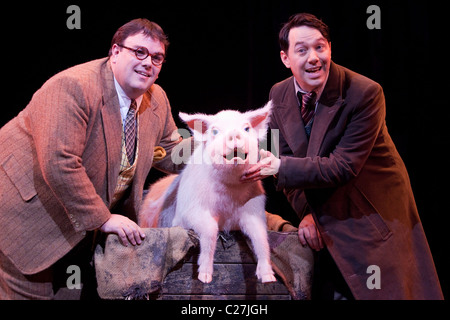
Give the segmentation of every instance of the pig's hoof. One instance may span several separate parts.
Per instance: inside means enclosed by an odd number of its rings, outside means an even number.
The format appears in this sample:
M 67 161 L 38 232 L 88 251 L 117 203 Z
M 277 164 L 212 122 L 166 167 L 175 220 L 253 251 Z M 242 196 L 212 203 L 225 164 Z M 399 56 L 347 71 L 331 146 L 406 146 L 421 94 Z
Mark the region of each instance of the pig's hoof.
M 207 273 L 201 272 L 198 274 L 198 278 L 201 282 L 206 283 L 210 283 L 212 280 L 212 275 Z
M 266 274 L 268 275 L 263 275 L 261 279 L 261 282 L 264 283 L 276 282 L 277 281 L 274 275 L 270 274 Z

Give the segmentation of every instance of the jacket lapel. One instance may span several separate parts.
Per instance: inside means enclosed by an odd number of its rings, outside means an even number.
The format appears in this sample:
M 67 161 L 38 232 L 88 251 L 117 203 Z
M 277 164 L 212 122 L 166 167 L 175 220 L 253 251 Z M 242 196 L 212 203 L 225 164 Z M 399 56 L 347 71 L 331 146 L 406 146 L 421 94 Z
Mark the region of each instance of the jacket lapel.
M 128 204 L 133 208 L 136 215 L 142 199 L 142 187 L 145 183 L 147 176 L 152 165 L 155 144 L 159 143 L 159 140 L 161 132 L 160 125 L 161 121 L 158 113 L 159 103 L 152 95 L 152 86 L 144 95 L 138 113 L 138 143 L 139 153 L 137 159 L 135 172 L 132 184 L 132 193 L 130 197 L 131 202 Z M 137 219 L 137 216 L 133 218 Z
M 291 77 L 280 103 L 277 107 L 276 111 L 279 115 L 282 124 L 282 128 L 280 128 L 287 143 L 295 156 L 300 157 L 305 157 L 308 144 L 308 140 L 305 131 L 304 125 L 301 116 L 299 105 L 296 96 L 293 77 Z
M 342 98 L 341 83 L 341 75 L 340 71 L 335 64 L 331 62 L 329 78 L 318 104 L 309 142 L 307 150 L 307 156 L 311 157 L 319 155 L 321 145 L 322 147 L 323 140 L 331 122 L 338 113 L 338 109 L 343 105 L 344 101 Z
M 140 156 L 138 156 L 138 163 L 145 165 L 138 165 L 137 168 L 145 168 L 149 167 L 148 162 L 152 161 L 153 154 L 149 155 L 145 154 L 145 152 L 153 152 L 156 137 L 155 134 L 159 132 L 159 120 L 155 119 L 158 117 L 156 110 L 159 105 L 157 101 L 151 97 L 152 88 L 144 94 L 142 102 L 139 109 L 139 126 L 138 133 Z
M 102 71 L 103 89 L 103 105 L 101 111 L 104 132 L 106 144 L 107 154 L 108 190 L 109 199 L 106 199 L 110 202 L 114 193 L 120 168 L 122 141 L 122 132 L 123 130 L 119 102 L 115 88 L 113 75 L 108 59 L 107 62 L 103 67 Z

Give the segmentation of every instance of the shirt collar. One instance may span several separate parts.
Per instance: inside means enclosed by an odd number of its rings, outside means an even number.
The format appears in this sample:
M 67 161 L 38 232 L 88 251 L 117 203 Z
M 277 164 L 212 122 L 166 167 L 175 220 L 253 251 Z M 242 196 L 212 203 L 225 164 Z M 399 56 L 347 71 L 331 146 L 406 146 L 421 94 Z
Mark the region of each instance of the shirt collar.
M 126 109 L 125 115 L 127 113 L 131 103 L 131 100 L 126 94 L 122 88 L 117 81 L 115 77 L 114 78 L 114 82 L 116 91 L 118 95 L 120 107 L 122 109 Z M 136 98 L 137 110 L 138 110 L 143 98 L 143 95 L 139 96 L 141 97 Z
M 329 73 L 328 71 L 327 77 L 325 81 L 323 86 L 317 91 L 316 92 L 317 96 L 316 101 L 316 107 L 317 105 L 317 104 L 320 99 L 327 82 L 328 82 Z M 293 79 L 295 88 L 295 93 L 300 92 L 303 94 L 308 93 L 308 92 L 302 89 L 296 80 L 294 76 L 293 75 Z M 300 104 L 300 101 L 299 102 Z
M 302 95 L 307 93 L 309 92 L 307 92 L 300 87 L 295 78 L 296 77 L 293 77 L 295 89 L 295 91 L 298 101 L 299 105 L 301 105 L 301 103 L 298 97 L 297 93 L 300 92 Z

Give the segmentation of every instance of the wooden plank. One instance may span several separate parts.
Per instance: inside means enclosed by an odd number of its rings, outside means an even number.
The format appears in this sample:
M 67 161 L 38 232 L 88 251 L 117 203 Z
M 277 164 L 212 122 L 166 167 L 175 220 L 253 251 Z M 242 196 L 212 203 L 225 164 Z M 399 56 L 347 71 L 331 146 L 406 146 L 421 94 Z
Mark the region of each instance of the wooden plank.
M 249 299 L 253 300 L 258 299 L 290 299 L 289 292 L 279 278 L 277 282 L 263 284 L 256 278 L 256 260 L 252 251 L 247 243 L 246 237 L 240 232 L 231 232 L 228 234 L 221 233 L 217 242 L 214 263 L 213 279 L 211 283 L 205 284 L 197 279 L 198 271 L 197 261 L 199 252 L 199 247 L 192 251 L 190 257 L 184 262 L 178 264 L 166 277 L 163 283 L 159 298 L 163 300 L 175 299 L 190 300 L 200 300 Z
M 181 266 L 181 268 L 167 275 L 166 279 L 163 283 L 162 294 L 176 294 L 197 295 L 201 294 L 214 295 L 228 295 L 233 294 L 252 295 L 265 294 L 269 295 L 280 294 L 289 294 L 284 285 L 280 282 L 262 284 L 257 278 L 255 274 L 256 264 L 214 264 L 213 279 L 211 283 L 207 284 L 200 282 L 197 278 L 197 271 L 198 265 L 187 263 Z
M 221 232 L 219 234 L 216 245 L 216 250 L 214 258 L 215 263 L 256 263 L 256 259 L 252 251 L 249 247 L 247 243 L 246 238 L 241 232 L 235 231 L 231 231 L 229 234 Z M 185 261 L 189 262 L 196 263 L 200 249 L 196 248 L 191 252 L 191 256 Z

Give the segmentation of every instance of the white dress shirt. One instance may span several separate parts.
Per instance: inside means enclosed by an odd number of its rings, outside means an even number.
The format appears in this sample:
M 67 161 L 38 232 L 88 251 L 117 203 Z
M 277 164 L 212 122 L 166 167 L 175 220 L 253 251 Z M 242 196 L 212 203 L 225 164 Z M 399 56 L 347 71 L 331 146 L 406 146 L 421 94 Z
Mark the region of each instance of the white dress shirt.
M 117 81 L 114 76 L 114 82 L 116 91 L 118 95 L 120 107 L 120 112 L 121 114 L 123 129 L 125 125 L 125 121 L 129 108 L 130 108 L 131 100 L 125 93 Z M 137 108 L 136 113 L 137 114 L 141 103 L 143 98 L 143 95 L 142 95 L 136 99 Z

